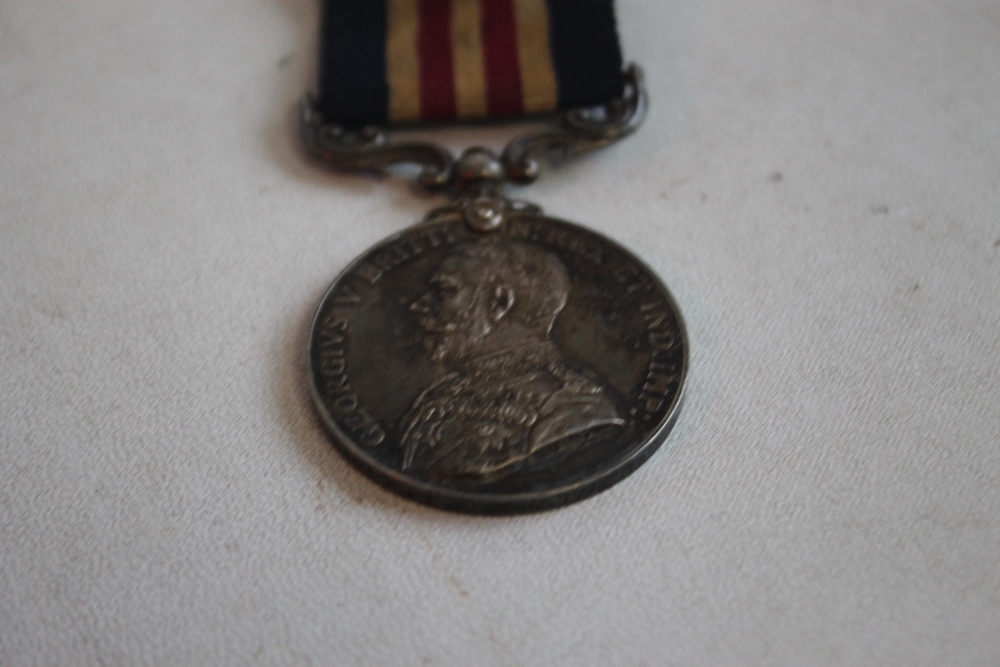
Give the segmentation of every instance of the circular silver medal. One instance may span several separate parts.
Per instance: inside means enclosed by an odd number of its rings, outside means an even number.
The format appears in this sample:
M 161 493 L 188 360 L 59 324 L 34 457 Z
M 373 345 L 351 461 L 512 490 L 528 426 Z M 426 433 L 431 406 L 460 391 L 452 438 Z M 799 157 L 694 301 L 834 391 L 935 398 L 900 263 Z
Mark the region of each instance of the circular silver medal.
M 321 419 L 345 457 L 376 482 L 411 499 L 449 510 L 494 514 L 540 511 L 578 501 L 608 488 L 635 470 L 660 446 L 678 415 L 688 360 L 688 344 L 680 313 L 667 289 L 643 263 L 614 242 L 585 228 L 526 210 L 506 212 L 499 225 L 480 232 L 468 222 L 469 213 L 446 212 L 380 242 L 341 273 L 323 298 L 312 324 L 309 348 L 309 382 Z

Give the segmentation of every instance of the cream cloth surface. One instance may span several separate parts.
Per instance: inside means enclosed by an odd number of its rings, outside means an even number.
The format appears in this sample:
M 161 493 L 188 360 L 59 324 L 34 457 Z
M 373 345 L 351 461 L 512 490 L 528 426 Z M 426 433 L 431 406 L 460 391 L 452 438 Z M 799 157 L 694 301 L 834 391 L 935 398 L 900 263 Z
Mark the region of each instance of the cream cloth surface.
M 440 204 L 397 181 L 327 174 L 302 159 L 294 129 L 294 103 L 314 82 L 319 5 L 312 0 L 4 1 L 0 16 L 0 665 L 984 665 L 1000 663 L 1000 5 L 991 1 L 621 0 L 620 29 L 626 57 L 645 66 L 653 106 L 645 128 L 625 143 L 551 171 L 523 193 L 551 214 L 588 225 L 630 247 L 665 278 L 686 316 L 692 348 L 687 402 L 665 447 L 629 479 L 590 500 L 554 512 L 507 518 L 468 517 L 424 508 L 383 491 L 344 462 L 323 434 L 306 390 L 304 351 L 309 318 L 329 282 L 356 254 Z M 496 147 L 517 130 L 507 127 L 457 129 L 434 135 L 455 147 L 484 142 Z

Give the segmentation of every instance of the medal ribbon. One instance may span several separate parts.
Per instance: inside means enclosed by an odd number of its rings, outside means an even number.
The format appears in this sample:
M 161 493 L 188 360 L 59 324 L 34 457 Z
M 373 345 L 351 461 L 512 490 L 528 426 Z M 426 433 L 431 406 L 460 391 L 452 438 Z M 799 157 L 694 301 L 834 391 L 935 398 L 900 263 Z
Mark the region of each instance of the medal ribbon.
M 325 0 L 320 69 L 320 107 L 327 121 L 350 126 L 486 118 L 507 118 L 603 104 L 623 94 L 622 60 L 616 30 L 612 0 Z

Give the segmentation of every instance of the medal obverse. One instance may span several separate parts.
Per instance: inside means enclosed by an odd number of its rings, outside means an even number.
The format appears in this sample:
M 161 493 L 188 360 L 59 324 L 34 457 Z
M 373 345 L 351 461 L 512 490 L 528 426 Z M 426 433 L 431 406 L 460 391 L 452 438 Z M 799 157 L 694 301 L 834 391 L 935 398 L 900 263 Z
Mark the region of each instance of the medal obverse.
M 335 280 L 318 307 L 310 332 L 309 381 L 318 412 L 341 452 L 371 478 L 394 491 L 429 505 L 460 511 L 495 514 L 538 511 L 580 500 L 607 488 L 635 470 L 658 448 L 677 418 L 687 366 L 687 341 L 681 316 L 669 292 L 644 264 L 618 245 L 587 229 L 526 210 L 506 212 L 497 228 L 478 232 L 461 212 L 445 211 L 380 243 L 362 255 Z

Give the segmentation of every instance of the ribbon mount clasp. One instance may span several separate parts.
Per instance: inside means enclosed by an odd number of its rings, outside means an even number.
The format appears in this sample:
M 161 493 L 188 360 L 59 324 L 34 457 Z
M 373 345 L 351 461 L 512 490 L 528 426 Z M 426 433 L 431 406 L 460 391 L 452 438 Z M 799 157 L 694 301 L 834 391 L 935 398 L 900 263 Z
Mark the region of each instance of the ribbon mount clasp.
M 525 184 L 535 181 L 540 174 L 539 160 L 545 156 L 566 159 L 612 144 L 634 132 L 644 121 L 648 106 L 641 68 L 633 63 L 624 72 L 625 85 L 622 97 L 596 107 L 570 109 L 559 116 L 558 128 L 522 135 L 510 141 L 499 156 L 488 149 L 477 147 L 469 148 L 457 160 L 447 148 L 428 142 L 390 142 L 386 128 L 368 126 L 355 130 L 324 121 L 313 94 L 304 95 L 301 104 L 301 136 L 308 153 L 327 167 L 340 171 L 386 174 L 393 167 L 412 164 L 420 168 L 415 182 L 429 191 L 446 193 L 461 201 L 499 197 L 505 183 Z

